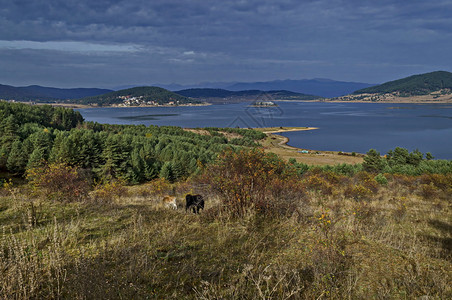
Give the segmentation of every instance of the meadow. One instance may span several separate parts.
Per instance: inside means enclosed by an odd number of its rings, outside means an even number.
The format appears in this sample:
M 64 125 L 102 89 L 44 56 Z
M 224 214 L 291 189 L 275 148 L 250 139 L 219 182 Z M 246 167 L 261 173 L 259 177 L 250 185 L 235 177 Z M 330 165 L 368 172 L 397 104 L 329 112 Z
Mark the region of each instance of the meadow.
M 400 299 L 426 297 L 433 299 L 446 299 L 452 297 L 451 230 L 451 174 L 427 174 L 416 176 L 389 174 L 377 175 L 363 171 L 347 176 L 318 168 L 313 168 L 298 176 L 292 165 L 260 150 L 228 151 L 200 174 L 185 181 L 172 183 L 159 179 L 141 185 L 125 186 L 118 182 L 110 182 L 92 188 L 82 197 L 72 200 L 65 197 L 66 189 L 39 188 L 40 179 L 26 184 L 3 183 L 0 200 L 0 223 L 2 227 L 0 270 L 0 297 L 18 299 L 52 298 L 67 299 L 323 299 Z M 206 198 L 206 208 L 198 215 L 185 212 L 183 198 L 186 193 L 200 193 Z M 177 195 L 179 210 L 172 210 L 161 206 L 161 199 L 165 194 Z

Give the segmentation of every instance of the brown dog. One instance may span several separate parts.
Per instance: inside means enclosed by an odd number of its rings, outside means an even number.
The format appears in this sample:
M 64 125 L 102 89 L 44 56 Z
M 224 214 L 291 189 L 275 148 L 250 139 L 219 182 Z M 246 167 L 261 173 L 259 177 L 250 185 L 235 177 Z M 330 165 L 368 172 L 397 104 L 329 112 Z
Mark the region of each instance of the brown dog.
M 163 198 L 162 203 L 166 208 L 171 208 L 176 210 L 177 208 L 176 197 L 170 196 L 169 196 L 168 195 Z

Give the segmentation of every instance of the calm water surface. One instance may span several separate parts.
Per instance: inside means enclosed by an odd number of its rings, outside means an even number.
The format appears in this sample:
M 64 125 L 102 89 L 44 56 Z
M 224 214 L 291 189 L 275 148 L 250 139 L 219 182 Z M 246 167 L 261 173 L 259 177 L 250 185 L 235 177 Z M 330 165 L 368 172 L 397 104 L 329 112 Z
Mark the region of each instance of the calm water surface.
M 318 127 L 318 130 L 284 133 L 290 140 L 290 145 L 302 148 L 320 150 L 333 150 L 366 153 L 371 147 L 383 153 L 398 146 L 413 150 L 417 148 L 423 152 L 430 152 L 437 158 L 452 159 L 452 104 L 384 104 L 362 103 L 330 103 L 308 102 L 278 102 L 279 107 L 269 108 L 249 108 L 247 103 L 193 107 L 160 107 L 138 108 L 99 108 L 79 109 L 85 120 L 113 124 L 127 124 L 164 125 L 187 127 L 238 127 L 301 126 Z

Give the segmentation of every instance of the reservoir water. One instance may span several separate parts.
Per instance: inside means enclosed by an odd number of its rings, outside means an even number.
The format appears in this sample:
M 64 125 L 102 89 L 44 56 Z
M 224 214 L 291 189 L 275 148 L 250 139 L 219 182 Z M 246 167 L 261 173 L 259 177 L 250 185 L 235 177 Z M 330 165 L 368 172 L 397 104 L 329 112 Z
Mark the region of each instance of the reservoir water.
M 288 102 L 278 102 L 278 107 L 249 107 L 249 103 L 201 106 L 165 107 L 146 107 L 98 108 L 78 109 L 86 120 L 102 123 L 117 124 L 142 124 L 147 125 L 191 127 L 236 127 L 247 128 L 279 126 L 297 126 L 318 127 L 318 130 L 282 133 L 290 139 L 289 145 L 301 148 L 319 150 L 331 150 L 364 153 L 373 148 L 384 154 L 389 150 L 398 147 L 404 147 L 411 151 L 417 148 L 422 152 L 431 152 L 437 159 L 452 159 L 452 104 L 392 104 L 358 103 Z

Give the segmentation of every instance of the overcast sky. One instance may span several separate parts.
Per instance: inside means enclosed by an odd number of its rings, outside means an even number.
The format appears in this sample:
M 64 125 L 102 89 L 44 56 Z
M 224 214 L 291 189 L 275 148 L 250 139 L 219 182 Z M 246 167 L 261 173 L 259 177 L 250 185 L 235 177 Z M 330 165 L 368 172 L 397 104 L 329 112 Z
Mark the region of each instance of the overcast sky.
M 281 79 L 331 78 L 335 80 L 379 83 L 411 75 L 438 70 L 452 71 L 452 0 L 274 0 L 123 0 L 0 0 L 0 83 L 21 86 L 33 84 L 60 87 L 99 87 L 110 88 L 125 85 L 165 83 L 191 84 L 209 81 L 263 81 Z

